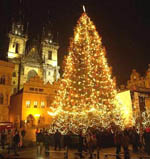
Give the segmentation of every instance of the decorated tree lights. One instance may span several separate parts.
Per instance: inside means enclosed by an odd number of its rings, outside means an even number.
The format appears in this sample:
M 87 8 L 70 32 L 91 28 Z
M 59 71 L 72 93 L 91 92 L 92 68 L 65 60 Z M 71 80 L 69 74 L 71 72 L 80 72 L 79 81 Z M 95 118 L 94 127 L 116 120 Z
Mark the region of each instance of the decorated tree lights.
M 93 23 L 90 19 L 85 12 L 84 12 L 79 19 L 76 26 L 74 30 L 74 36 L 71 40 L 69 50 L 69 54 L 66 59 L 63 77 L 60 81 L 60 86 L 55 99 L 50 108 L 49 115 L 53 117 L 52 125 L 51 126 L 51 130 L 59 129 L 62 133 L 66 133 L 70 131 L 77 134 L 82 130 L 86 132 L 88 128 L 94 128 L 96 129 L 103 128 L 107 129 L 115 125 L 122 130 L 124 127 L 124 120 L 121 113 L 121 108 L 116 98 L 116 94 L 117 94 L 114 83 L 111 76 L 111 71 L 107 63 L 107 59 L 105 58 L 106 52 L 105 48 L 102 45 L 101 38 L 98 33 Z

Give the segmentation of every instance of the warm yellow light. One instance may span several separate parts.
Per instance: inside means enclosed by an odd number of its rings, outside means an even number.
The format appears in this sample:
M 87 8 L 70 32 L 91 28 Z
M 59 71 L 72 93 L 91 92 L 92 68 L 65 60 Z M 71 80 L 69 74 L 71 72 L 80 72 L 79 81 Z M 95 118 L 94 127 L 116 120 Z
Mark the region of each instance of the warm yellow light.
M 125 118 L 125 124 L 126 126 L 131 125 L 133 125 L 132 121 L 133 117 L 132 104 L 130 93 L 130 91 L 123 91 L 125 92 L 118 93 L 117 96 L 118 104 L 120 105 L 123 117 Z
M 97 110 L 95 108 L 91 108 L 89 111 L 89 112 L 93 112 Z
M 11 53 L 9 52 L 8 54 L 8 58 L 14 58 L 19 56 L 17 54 Z
M 40 117 L 40 114 L 36 114 L 33 116 L 37 117 Z

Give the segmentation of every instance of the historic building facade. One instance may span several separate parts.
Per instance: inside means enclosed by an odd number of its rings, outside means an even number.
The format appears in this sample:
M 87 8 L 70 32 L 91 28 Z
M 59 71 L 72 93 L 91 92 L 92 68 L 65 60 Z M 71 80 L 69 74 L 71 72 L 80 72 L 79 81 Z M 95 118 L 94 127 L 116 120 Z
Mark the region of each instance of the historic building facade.
M 133 114 L 136 116 L 138 116 L 142 114 L 143 112 L 150 111 L 150 64 L 145 74 L 145 76 L 141 76 L 135 69 L 133 69 L 131 74 L 130 76 L 130 80 L 127 81 L 127 86 L 125 87 L 131 91 L 132 102 L 133 108 Z
M 50 124 L 51 120 L 50 116 L 48 115 L 48 111 L 50 111 L 50 107 L 53 100 L 55 96 L 59 85 L 59 81 L 53 83 L 53 85 L 48 82 L 49 83 L 44 84 L 44 82 L 39 76 L 35 76 L 31 78 L 24 84 L 24 88 L 16 94 L 12 95 L 10 105 L 11 105 L 10 114 L 10 121 L 14 123 L 19 126 L 22 125 L 22 126 L 25 125 L 28 127 L 40 127 L 45 126 Z
M 31 40 L 30 44 L 27 45 L 28 39 L 29 41 L 28 36 L 25 32 L 24 26 L 22 22 L 21 21 L 17 22 L 13 22 L 11 30 L 8 35 L 9 35 L 9 44 L 7 56 L 9 61 L 15 64 L 15 71 L 14 69 L 12 80 L 13 90 L 12 94 L 17 92 L 21 89 L 23 88 L 24 83 L 26 83 L 30 78 L 35 76 L 37 75 L 41 78 L 43 79 L 44 83 L 50 82 L 51 83 L 58 80 L 60 76 L 59 72 L 58 59 L 58 51 L 59 47 L 57 43 L 53 41 L 53 37 L 50 30 L 49 29 L 49 25 L 45 25 L 47 26 L 43 28 L 41 39 L 37 41 L 36 42 Z
M 0 59 L 0 122 L 8 122 L 9 120 L 9 110 L 10 98 L 12 87 L 11 83 L 12 77 L 12 73 L 14 70 L 14 64 L 13 64 L 9 62 L 1 61 Z

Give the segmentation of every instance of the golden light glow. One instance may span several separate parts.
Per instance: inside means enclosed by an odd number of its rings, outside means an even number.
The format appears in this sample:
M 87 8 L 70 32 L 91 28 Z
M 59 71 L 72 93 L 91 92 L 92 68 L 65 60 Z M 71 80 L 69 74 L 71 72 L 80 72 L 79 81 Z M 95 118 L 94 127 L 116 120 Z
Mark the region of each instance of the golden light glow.
M 36 114 L 33 116 L 37 117 L 40 117 L 40 114 Z
M 120 106 L 121 104 L 121 109 L 123 117 L 125 120 L 125 124 L 127 127 L 132 126 L 133 126 L 133 116 L 132 103 L 130 93 L 130 91 L 125 91 L 117 94 L 117 99 L 119 103 Z
M 125 120 L 121 110 L 122 105 L 116 97 L 117 93 L 114 81 L 112 80 L 110 67 L 108 65 L 106 57 L 106 50 L 102 45 L 101 38 L 98 33 L 93 23 L 90 19 L 85 12 L 84 12 L 78 21 L 76 26 L 74 30 L 74 39 L 70 42 L 70 46 L 68 50 L 69 54 L 66 59 L 63 77 L 60 82 L 60 87 L 58 91 L 57 90 L 57 95 L 51 107 L 51 111 L 48 112 L 49 115 L 53 117 L 52 129 L 56 128 L 65 133 L 68 131 L 72 131 L 74 133 L 79 133 L 81 129 L 86 131 L 89 127 L 99 128 L 110 128 L 114 125 L 120 129 L 124 129 L 126 125 L 124 121 Z
M 14 58 L 19 57 L 18 54 L 10 53 L 10 51 L 8 54 L 8 58 Z

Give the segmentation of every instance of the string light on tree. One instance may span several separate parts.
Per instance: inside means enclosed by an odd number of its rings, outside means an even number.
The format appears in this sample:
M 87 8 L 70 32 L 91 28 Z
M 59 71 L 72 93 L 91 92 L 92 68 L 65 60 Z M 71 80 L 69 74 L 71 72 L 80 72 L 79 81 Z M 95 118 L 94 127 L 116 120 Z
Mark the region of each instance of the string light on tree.
M 120 106 L 117 101 L 116 96 L 117 92 L 115 88 L 115 85 L 111 77 L 111 70 L 107 63 L 106 54 L 106 50 L 102 45 L 101 38 L 96 30 L 96 28 L 93 23 L 87 15 L 85 11 L 85 7 L 83 6 L 84 11 L 77 23 L 77 25 L 74 30 L 74 35 L 70 42 L 70 45 L 68 50 L 69 54 L 65 59 L 65 64 L 63 76 L 60 82 L 60 87 L 57 94 L 56 98 L 52 104 L 51 109 L 48 113 L 53 117 L 52 128 L 57 129 L 64 133 L 71 131 L 77 134 L 82 130 L 86 131 L 89 127 L 96 128 L 105 128 L 107 129 L 115 125 L 122 129 L 124 128 L 124 120 L 120 110 Z

